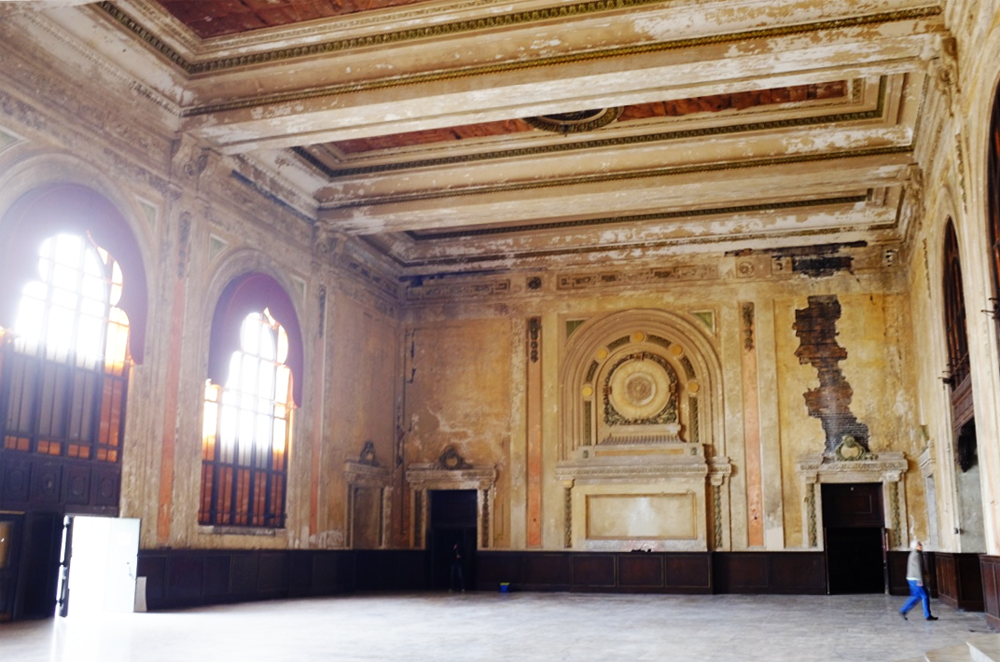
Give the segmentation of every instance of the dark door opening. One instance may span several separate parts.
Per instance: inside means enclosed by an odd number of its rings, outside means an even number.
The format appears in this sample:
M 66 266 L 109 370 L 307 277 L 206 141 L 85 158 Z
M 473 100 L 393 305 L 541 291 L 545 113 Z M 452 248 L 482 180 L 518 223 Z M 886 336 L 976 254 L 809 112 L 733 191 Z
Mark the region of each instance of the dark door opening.
M 23 515 L 0 513 L 0 622 L 12 621 L 14 614 L 14 600 L 17 583 L 18 555 L 20 544 Z
M 884 593 L 886 589 L 886 562 L 884 521 L 880 483 L 860 483 L 856 484 L 823 484 L 822 491 L 825 547 L 828 594 Z
M 436 490 L 430 492 L 429 556 L 430 560 L 430 585 L 433 590 L 447 590 L 452 587 L 452 564 L 456 544 L 461 557 L 462 588 L 466 590 L 473 588 L 474 558 L 477 543 L 476 536 L 477 526 L 478 494 L 476 490 Z

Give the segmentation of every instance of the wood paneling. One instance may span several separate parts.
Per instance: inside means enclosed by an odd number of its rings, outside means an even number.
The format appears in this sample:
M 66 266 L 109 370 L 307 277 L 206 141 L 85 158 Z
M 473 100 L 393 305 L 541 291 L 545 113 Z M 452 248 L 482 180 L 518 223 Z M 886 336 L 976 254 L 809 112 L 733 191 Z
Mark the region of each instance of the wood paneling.
M 713 571 L 716 593 L 808 594 L 823 594 L 827 592 L 824 555 L 820 552 L 718 552 L 713 554 Z
M 534 591 L 561 590 L 588 592 L 712 593 L 713 587 L 711 553 L 633 553 L 629 552 L 585 553 L 568 552 L 554 553 L 522 552 L 479 552 L 476 559 L 477 569 L 475 587 L 479 590 L 497 590 L 499 583 L 509 583 L 513 590 Z
M 979 559 L 984 599 L 984 607 L 987 623 L 995 630 L 1000 630 L 1000 556 L 981 555 Z
M 52 512 L 109 516 L 117 516 L 120 491 L 120 465 L 109 463 L 61 458 L 53 458 L 9 451 L 0 451 L 0 509 L 11 511 L 36 512 Z
M 951 607 L 968 611 L 984 611 L 984 598 L 983 583 L 978 554 L 959 554 L 936 552 L 932 554 L 935 559 L 938 596 L 941 601 Z M 931 555 L 925 553 L 925 558 Z
M 692 552 L 684 553 L 480 551 L 475 554 L 475 590 L 496 591 L 501 583 L 508 583 L 514 591 L 578 591 L 635 593 L 700 594 L 723 593 L 822 594 L 826 591 L 822 552 L 750 552 L 734 553 Z M 430 589 L 427 552 L 418 550 L 142 550 L 139 556 L 139 575 L 146 577 L 148 608 L 152 610 L 288 597 L 330 595 L 355 591 L 418 591 Z
M 571 556 L 572 585 L 582 588 L 613 588 L 616 584 L 616 576 L 615 559 L 614 555 L 598 554 L 582 554 Z
M 883 527 L 884 521 L 881 497 L 882 483 L 835 484 L 822 484 L 823 521 L 826 528 Z
M 679 554 L 668 554 L 664 555 L 665 578 L 666 584 L 673 592 L 682 593 L 705 593 L 712 592 L 713 583 L 711 555 L 698 553 L 689 555 Z
M 138 575 L 146 577 L 146 591 L 147 607 L 152 610 L 213 604 L 312 595 L 327 595 L 355 590 L 355 557 L 359 552 L 340 550 L 321 551 L 270 550 L 141 550 L 138 559 Z M 398 561 L 386 564 L 370 563 L 369 568 L 400 567 Z M 410 588 L 404 581 L 394 588 Z M 394 572 L 390 577 L 397 578 L 399 572 Z
M 529 553 L 524 556 L 523 570 L 524 584 L 539 587 L 535 590 L 567 590 L 570 586 L 570 567 L 568 554 L 564 553 L 551 554 L 547 553 Z
M 663 564 L 662 555 L 636 554 L 618 556 L 619 574 L 619 584 L 624 588 L 660 588 L 664 586 Z

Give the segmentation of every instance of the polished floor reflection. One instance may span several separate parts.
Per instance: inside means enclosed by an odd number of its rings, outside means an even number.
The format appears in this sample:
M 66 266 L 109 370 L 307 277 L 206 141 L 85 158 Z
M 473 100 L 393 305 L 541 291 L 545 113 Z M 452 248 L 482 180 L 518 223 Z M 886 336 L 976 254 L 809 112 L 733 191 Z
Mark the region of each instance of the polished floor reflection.
M 0 659 L 4 662 L 127 662 L 185 662 L 242 660 L 459 662 L 646 661 L 888 662 L 921 656 L 927 650 L 962 644 L 973 633 L 989 632 L 983 613 L 958 612 L 933 601 L 939 621 L 926 623 L 915 610 L 907 622 L 896 613 L 905 598 L 880 595 L 832 596 L 707 596 L 534 593 L 469 593 L 453 594 L 355 595 L 332 598 L 262 602 L 164 613 L 88 615 L 0 625 Z

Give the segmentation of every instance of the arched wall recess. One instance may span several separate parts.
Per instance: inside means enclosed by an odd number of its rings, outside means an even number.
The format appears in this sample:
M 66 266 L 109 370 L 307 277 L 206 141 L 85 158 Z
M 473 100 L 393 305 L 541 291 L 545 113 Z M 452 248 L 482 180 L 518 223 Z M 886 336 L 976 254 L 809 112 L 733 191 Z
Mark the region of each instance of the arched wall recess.
M 561 444 L 557 475 L 563 481 L 565 500 L 565 548 L 606 549 L 703 550 L 728 546 L 728 493 L 722 488 L 732 469 L 723 449 L 721 364 L 713 341 L 696 321 L 676 312 L 639 308 L 594 319 L 575 330 L 566 347 L 560 378 Z

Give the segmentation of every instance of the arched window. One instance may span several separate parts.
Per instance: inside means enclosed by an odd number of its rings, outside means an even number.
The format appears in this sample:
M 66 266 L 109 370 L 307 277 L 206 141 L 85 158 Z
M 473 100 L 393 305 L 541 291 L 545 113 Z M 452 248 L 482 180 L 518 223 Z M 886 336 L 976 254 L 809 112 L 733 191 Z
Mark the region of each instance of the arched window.
M 3 396 L 5 407 L 3 449 L 117 463 L 122 439 L 128 356 L 128 318 L 117 305 L 122 291 L 122 271 L 110 254 L 96 246 L 89 238 L 70 234 L 60 234 L 43 241 L 38 253 L 38 278 L 24 286 L 14 327 L 5 333 Z
M 944 247 L 943 289 L 945 330 L 947 342 L 949 382 L 954 390 L 968 378 L 970 373 L 970 364 L 967 335 L 966 316 L 963 282 L 956 235 L 953 223 L 949 220 L 946 227 Z
M 0 468 L 3 486 L 0 508 L 117 514 L 129 373 L 136 348 L 136 318 L 141 329 L 145 311 L 145 281 L 141 259 L 129 227 L 116 209 L 104 198 L 84 187 L 65 185 L 35 191 L 19 199 L 0 223 L 0 275 L 4 286 L 0 292 Z
M 990 126 L 987 166 L 987 183 L 986 181 L 988 230 L 991 249 L 992 275 L 993 279 L 993 303 L 992 308 L 996 311 L 1000 294 L 1000 86 L 995 93 Z M 997 332 L 1000 336 L 1000 314 L 994 314 L 994 319 L 997 326 Z
M 225 291 L 215 315 L 210 353 L 210 375 L 205 388 L 201 493 L 198 523 L 208 525 L 280 528 L 284 526 L 288 460 L 295 398 L 295 374 L 300 363 L 301 350 L 296 319 L 286 295 L 274 280 L 259 273 L 238 279 Z M 222 356 L 227 358 L 225 367 L 220 366 Z

